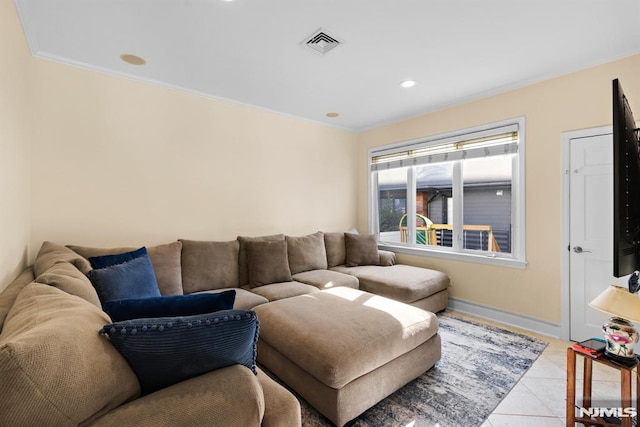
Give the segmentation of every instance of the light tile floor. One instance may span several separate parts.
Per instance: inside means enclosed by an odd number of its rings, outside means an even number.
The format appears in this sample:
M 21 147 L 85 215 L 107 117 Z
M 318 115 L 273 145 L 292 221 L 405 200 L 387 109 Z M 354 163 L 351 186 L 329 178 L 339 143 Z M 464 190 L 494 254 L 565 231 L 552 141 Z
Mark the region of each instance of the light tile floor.
M 572 343 L 541 335 L 455 312 L 453 314 L 518 332 L 547 341 L 549 344 L 532 366 L 488 418 L 482 427 L 560 427 L 566 425 L 565 409 L 566 401 L 566 350 Z M 611 400 L 620 400 L 620 378 L 619 371 L 599 364 L 593 364 L 592 394 L 594 399 Z M 580 397 L 582 386 L 582 358 L 578 356 L 578 361 L 576 366 L 577 378 L 576 392 Z M 635 391 L 635 381 L 631 389 Z

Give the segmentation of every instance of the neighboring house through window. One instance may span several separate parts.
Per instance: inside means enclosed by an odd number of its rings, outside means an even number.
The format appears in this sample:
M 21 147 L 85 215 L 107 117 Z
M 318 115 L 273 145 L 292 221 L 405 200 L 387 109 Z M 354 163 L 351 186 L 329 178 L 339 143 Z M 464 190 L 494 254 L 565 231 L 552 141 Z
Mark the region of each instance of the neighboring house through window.
M 418 253 L 518 267 L 525 266 L 524 181 L 524 117 L 441 135 L 374 148 L 369 151 L 370 179 L 370 230 L 377 235 L 381 246 L 402 252 Z

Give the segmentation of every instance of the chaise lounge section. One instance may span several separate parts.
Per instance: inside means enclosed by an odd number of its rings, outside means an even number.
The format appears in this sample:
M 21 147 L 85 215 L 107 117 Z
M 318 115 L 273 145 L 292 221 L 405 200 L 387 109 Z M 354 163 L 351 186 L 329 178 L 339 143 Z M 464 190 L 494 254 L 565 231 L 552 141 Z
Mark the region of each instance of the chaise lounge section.
M 435 313 L 445 309 L 448 302 L 448 289 L 450 285 L 450 278 L 442 272 L 435 270 L 405 265 L 396 264 L 395 253 L 386 251 L 377 250 L 378 262 L 375 264 L 376 256 L 372 249 L 378 247 L 374 236 L 367 235 L 361 236 L 350 233 L 325 233 L 325 239 L 327 251 L 328 265 L 331 271 L 349 275 L 358 279 L 359 289 L 375 294 L 383 296 Z M 347 255 L 354 252 L 361 255 L 355 261 Z M 367 253 L 368 246 L 370 255 L 366 257 L 360 254 Z

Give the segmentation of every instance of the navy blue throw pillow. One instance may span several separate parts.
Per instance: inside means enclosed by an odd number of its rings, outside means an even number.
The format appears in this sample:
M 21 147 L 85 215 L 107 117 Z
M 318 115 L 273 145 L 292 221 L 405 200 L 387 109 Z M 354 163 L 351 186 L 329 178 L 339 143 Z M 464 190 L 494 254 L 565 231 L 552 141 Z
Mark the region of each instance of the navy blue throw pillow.
M 185 295 L 165 296 L 149 298 L 140 298 L 109 301 L 102 305 L 104 310 L 110 317 L 113 322 L 139 318 L 187 316 L 210 313 L 222 310 L 229 310 L 233 309 L 236 294 L 235 289 L 218 293 L 209 293 Z
M 132 298 L 140 298 L 157 297 L 161 296 L 158 286 L 153 267 L 147 254 L 129 261 L 103 268 L 91 270 L 88 275 L 89 278 L 97 292 L 100 300 L 103 305 L 108 301 Z
M 236 364 L 245 365 L 256 375 L 256 348 L 259 332 L 259 322 L 255 312 L 243 310 L 227 310 L 214 313 L 182 317 L 169 317 L 128 320 L 105 325 L 98 333 L 108 336 L 112 344 L 127 360 L 140 381 L 143 395 L 213 370 Z
M 89 257 L 88 259 L 93 269 L 96 269 L 108 267 L 130 261 L 137 258 L 148 255 L 146 247 L 142 247 L 138 249 L 133 251 L 118 254 L 114 254 L 101 256 Z

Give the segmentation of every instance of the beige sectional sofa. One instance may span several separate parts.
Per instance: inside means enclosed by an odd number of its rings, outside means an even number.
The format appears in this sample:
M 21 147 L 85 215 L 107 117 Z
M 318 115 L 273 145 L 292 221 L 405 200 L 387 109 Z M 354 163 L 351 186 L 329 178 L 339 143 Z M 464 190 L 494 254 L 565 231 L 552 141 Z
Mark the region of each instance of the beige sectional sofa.
M 258 376 L 239 364 L 219 369 L 140 397 L 140 384 L 126 361 L 108 341 L 96 332 L 111 319 L 102 311 L 100 301 L 87 276 L 91 268 L 88 257 L 124 252 L 133 248 L 96 248 L 44 242 L 33 264 L 0 294 L 0 378 L 4 379 L 0 392 L 0 425 L 24 426 L 37 425 L 240 425 L 287 426 L 300 425 L 300 405 L 292 394 L 258 369 Z M 351 236 L 340 233 L 319 233 L 297 237 L 280 235 L 238 238 L 232 241 L 220 242 L 184 240 L 147 248 L 162 296 L 221 291 L 233 288 L 236 292 L 235 309 L 251 309 L 271 302 L 340 287 L 371 291 L 433 312 L 445 309 L 449 278 L 440 272 L 395 264 L 395 254 L 376 250 L 368 255 L 368 265 L 348 265 L 358 258 L 354 248 L 346 252 Z M 428 368 L 439 358 L 439 338 L 434 339 Z M 431 325 L 431 337 L 438 331 Z

